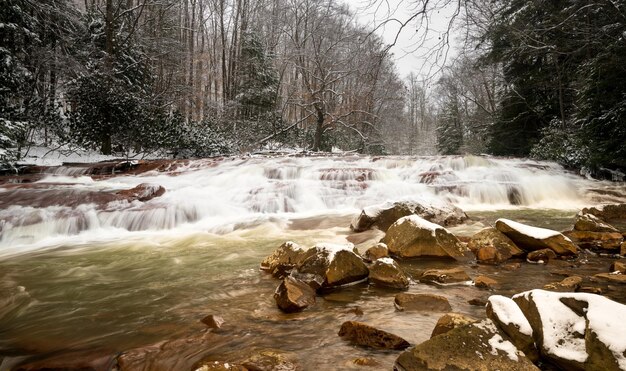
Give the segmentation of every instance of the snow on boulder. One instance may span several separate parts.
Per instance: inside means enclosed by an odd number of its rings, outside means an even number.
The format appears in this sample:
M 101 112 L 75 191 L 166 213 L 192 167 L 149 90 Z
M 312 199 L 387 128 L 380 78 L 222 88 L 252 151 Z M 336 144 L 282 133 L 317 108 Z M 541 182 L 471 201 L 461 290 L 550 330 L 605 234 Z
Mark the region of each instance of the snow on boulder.
M 365 280 L 368 277 L 369 271 L 362 258 L 354 252 L 354 245 L 350 243 L 344 244 L 319 243 L 304 253 L 301 263 L 297 267 L 297 274 L 311 274 L 319 276 L 323 278 L 322 288 L 328 288 L 340 286 Z
M 519 307 L 533 330 L 533 337 L 541 355 L 563 369 L 574 370 L 626 370 L 626 322 L 622 319 L 626 318 L 626 306 L 599 295 L 584 293 L 559 293 L 536 289 L 515 295 L 513 299 Z
M 407 275 L 393 259 L 387 257 L 383 258 L 377 259 L 369 269 L 369 281 L 375 285 L 398 289 L 408 289 L 410 281 Z
M 386 231 L 395 222 L 402 217 L 410 215 L 417 215 L 427 220 L 440 225 L 447 226 L 455 225 L 463 222 L 469 217 L 459 208 L 444 200 L 435 199 L 431 200 L 416 199 L 391 202 L 387 202 L 383 204 L 371 206 L 364 208 L 358 216 L 353 219 L 350 226 L 353 231 L 360 232 L 376 227 L 382 231 Z
M 552 230 L 530 226 L 506 219 L 498 219 L 496 222 L 496 228 L 508 237 L 519 247 L 527 251 L 533 251 L 547 248 L 552 250 L 559 255 L 576 255 L 578 251 L 577 247 L 573 244 L 571 240 L 559 232 Z
M 474 253 L 479 263 L 486 264 L 499 264 L 513 257 L 523 256 L 525 253 L 515 245 L 511 239 L 501 232 L 494 228 L 490 227 L 484 229 L 473 235 L 468 244 L 469 249 Z
M 303 260 L 306 250 L 295 243 L 291 241 L 287 241 L 279 247 L 269 256 L 262 261 L 260 265 L 260 269 L 270 272 L 273 275 L 280 278 L 286 275 Z
M 412 215 L 401 218 L 391 225 L 382 241 L 387 245 L 390 253 L 400 257 L 408 258 L 412 257 L 427 256 L 453 258 L 459 258 L 464 256 L 465 248 L 457 238 L 445 228 L 437 224 L 428 221 L 416 215 Z
M 488 298 L 486 309 L 487 317 L 491 319 L 497 326 L 500 329 L 510 338 L 512 343 L 532 360 L 535 361 L 538 359 L 538 353 L 532 336 L 533 334 L 532 328 L 523 313 L 514 301 L 507 297 L 499 295 L 494 295 Z
M 539 370 L 525 355 L 506 339 L 506 335 L 499 330 L 491 320 L 487 319 L 480 322 L 458 327 L 430 339 L 400 354 L 396 361 L 395 369 L 408 371 L 415 370 L 479 370 L 483 371 L 502 370 Z

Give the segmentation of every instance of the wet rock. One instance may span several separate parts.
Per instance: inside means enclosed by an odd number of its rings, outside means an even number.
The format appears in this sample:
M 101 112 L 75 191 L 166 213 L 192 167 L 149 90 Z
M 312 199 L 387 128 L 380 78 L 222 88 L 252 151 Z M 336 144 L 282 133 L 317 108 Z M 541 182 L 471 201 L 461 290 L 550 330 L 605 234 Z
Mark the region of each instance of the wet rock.
M 380 258 L 388 257 L 389 256 L 389 252 L 386 244 L 382 243 L 379 243 L 374 246 L 366 250 L 364 255 L 364 259 L 370 261 L 374 261 Z
M 353 314 L 357 316 L 362 316 L 364 313 L 362 309 L 362 308 L 357 306 L 349 309 L 348 312 L 349 313 Z
M 626 219 L 626 203 L 622 203 L 620 204 L 612 204 L 600 206 L 595 207 L 585 208 L 580 212 L 583 214 L 591 214 L 604 221 L 618 220 L 622 220 Z
M 415 215 L 411 215 L 397 220 L 388 230 L 382 242 L 387 245 L 390 253 L 400 257 L 407 258 L 425 256 L 453 258 L 458 258 L 462 257 L 466 249 L 462 244 L 454 235 L 444 228 L 436 224 L 430 222 Z
M 619 232 L 616 228 L 605 222 L 604 222 L 593 214 L 587 214 L 579 213 L 576 217 L 574 228 L 575 231 L 602 232 Z
M 295 267 L 302 262 L 305 255 L 306 250 L 290 240 L 284 243 L 269 256 L 262 261 L 259 268 L 269 272 L 276 277 L 282 277 L 286 275 Z
M 599 287 L 587 286 L 581 286 L 578 290 L 578 292 L 589 293 L 593 294 L 602 295 L 603 293 L 603 289 Z
M 507 219 L 498 219 L 496 222 L 496 228 L 507 236 L 519 247 L 527 251 L 532 251 L 544 249 L 551 249 L 558 255 L 576 255 L 578 251 L 577 247 L 573 244 L 571 240 L 559 232 L 547 229 L 534 227 L 515 222 Z
M 491 320 L 485 320 L 480 322 L 460 327 L 435 337 L 400 354 L 396 361 L 395 369 L 408 371 L 419 370 L 475 370 L 479 371 L 508 370 L 514 371 L 521 370 L 539 370 L 521 351 L 517 350 L 513 344 L 504 338 L 507 335 L 501 334 Z
M 486 228 L 473 235 L 468 244 L 469 249 L 473 252 L 476 257 L 478 262 L 484 264 L 499 264 L 513 257 L 522 256 L 526 253 L 517 247 L 506 235 L 494 228 Z
M 579 231 L 569 231 L 563 233 L 581 248 L 604 251 L 605 250 L 612 250 L 619 251 L 619 250 L 624 239 L 621 233 L 617 232 L 601 232 Z
M 400 293 L 395 296 L 394 303 L 399 310 L 414 311 L 448 312 L 452 310 L 451 306 L 446 298 L 442 296 L 431 294 L 418 294 Z
M 593 276 L 595 279 L 606 282 L 618 284 L 626 284 L 626 275 L 622 274 L 608 273 L 601 273 Z
M 282 283 L 279 285 L 274 294 L 274 298 L 279 308 L 283 311 L 288 313 L 301 311 L 315 303 L 315 292 L 309 285 L 290 276 L 283 279 Z
M 362 357 L 358 358 L 357 358 L 352 361 L 352 364 L 359 366 L 374 367 L 381 367 L 381 364 L 376 360 L 372 358 Z
M 375 261 L 373 265 L 369 269 L 369 280 L 376 285 L 398 289 L 408 289 L 410 281 L 408 277 L 394 260 L 390 258 L 382 258 Z
M 474 279 L 474 284 L 477 288 L 486 289 L 492 289 L 496 288 L 499 284 L 496 280 L 489 277 L 483 276 L 479 276 Z
M 502 266 L 503 269 L 509 271 L 513 271 L 518 269 L 521 268 L 521 264 L 519 263 L 509 263 Z
M 408 200 L 406 201 L 389 202 L 384 204 L 372 206 L 363 209 L 361 213 L 351 223 L 351 229 L 358 232 L 376 227 L 381 230 L 385 231 L 400 218 L 411 215 L 417 215 L 431 222 L 444 226 L 450 226 L 462 223 L 469 217 L 459 208 L 446 201 L 440 200 L 435 201 L 417 200 Z
M 135 187 L 130 189 L 117 192 L 117 194 L 129 201 L 132 201 L 136 200 L 144 202 L 148 201 L 154 198 L 162 196 L 166 192 L 165 188 L 159 185 L 145 183 L 141 183 Z
M 610 272 L 617 272 L 622 274 L 626 274 L 626 263 L 625 263 L 621 261 L 616 261 L 612 263 L 609 269 Z
M 425 283 L 446 284 L 461 283 L 471 281 L 471 279 L 468 275 L 463 269 L 459 268 L 454 268 L 450 269 L 433 269 L 425 271 L 419 280 Z
M 622 256 L 626 256 L 626 242 L 623 242 L 620 247 L 620 255 Z
M 353 252 L 353 244 L 342 245 L 323 243 L 316 245 L 305 253 L 302 262 L 297 269 L 298 273 L 305 273 L 317 275 L 324 277 L 322 288 L 330 288 L 361 281 L 367 278 L 369 274 L 369 270 L 361 258 Z
M 431 334 L 431 338 L 435 336 L 443 334 L 454 329 L 477 321 L 475 318 L 463 314 L 457 313 L 448 313 L 439 318 Z
M 201 322 L 208 326 L 209 328 L 216 329 L 220 329 L 224 323 L 224 319 L 220 316 L 216 315 L 208 315 L 201 320 Z
M 571 276 L 566 278 L 559 282 L 551 283 L 544 286 L 544 290 L 559 292 L 573 292 L 578 291 L 583 281 L 583 278 L 578 276 Z
M 289 276 L 297 280 L 305 283 L 314 290 L 316 291 L 321 288 L 324 282 L 325 278 L 319 274 L 307 273 L 303 273 L 296 271 L 298 270 L 293 270 Z
M 73 351 L 54 355 L 34 361 L 27 361 L 17 366 L 10 368 L 6 368 L 6 370 L 23 371 L 105 371 L 110 369 L 115 363 L 116 354 L 111 351 Z M 5 370 L 6 365 L 0 362 L 0 370 Z
M 468 300 L 468 304 L 469 304 L 473 306 L 480 306 L 482 307 L 486 306 L 487 302 L 487 300 L 480 298 L 476 298 Z
M 557 255 L 553 250 L 549 249 L 540 249 L 542 250 L 537 250 L 529 252 L 527 256 L 527 260 L 533 262 L 539 263 L 539 262 L 543 263 L 547 263 L 549 261 L 557 258 Z
M 364 323 L 353 321 L 348 321 L 343 323 L 338 334 L 345 339 L 351 342 L 362 346 L 383 349 L 389 349 L 398 350 L 405 349 L 411 345 L 407 341 L 396 335 L 375 328 Z
M 533 337 L 541 355 L 560 368 L 570 370 L 618 370 L 626 367 L 624 355 L 626 351 L 626 344 L 623 340 L 623 335 L 626 331 L 626 324 L 623 320 L 626 316 L 626 306 L 610 300 L 602 296 L 585 293 L 558 293 L 541 290 L 533 290 L 513 296 L 513 300 L 517 303 L 533 330 Z
M 527 357 L 533 361 L 538 361 L 539 354 L 534 342 L 532 328 L 525 317 L 523 313 L 514 301 L 510 298 L 499 295 L 494 295 L 489 298 L 486 308 L 487 317 L 493 321 L 500 330 L 504 332 L 516 348 L 524 352 Z
M 248 371 L 248 369 L 242 365 L 228 362 L 216 361 L 212 361 L 206 363 L 195 369 L 195 371 Z
M 267 350 L 253 356 L 242 362 L 242 365 L 249 371 L 294 371 L 303 370 L 303 368 L 294 360 L 285 353 L 269 350 Z

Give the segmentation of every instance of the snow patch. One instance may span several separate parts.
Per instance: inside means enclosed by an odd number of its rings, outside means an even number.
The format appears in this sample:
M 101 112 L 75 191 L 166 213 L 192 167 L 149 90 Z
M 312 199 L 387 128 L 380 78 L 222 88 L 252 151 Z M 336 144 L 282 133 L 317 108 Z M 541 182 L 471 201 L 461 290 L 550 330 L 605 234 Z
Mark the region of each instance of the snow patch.
M 399 219 L 393 224 L 401 225 L 405 223 L 409 223 L 413 226 L 420 229 L 429 230 L 434 238 L 437 230 L 442 230 L 447 231 L 445 228 L 437 224 L 428 221 L 422 218 L 417 215 L 410 215 Z
M 533 332 L 531 326 L 521 310 L 513 300 L 507 297 L 499 295 L 493 295 L 488 299 L 492 309 L 502 323 L 509 325 L 511 324 L 517 327 L 520 333 L 525 335 L 532 336 Z
M 560 232 L 548 229 L 530 226 L 507 219 L 501 218 L 495 222 L 501 222 L 507 225 L 518 232 L 524 235 L 537 239 L 545 239 L 557 236 L 562 234 Z
M 519 359 L 517 355 L 517 349 L 512 343 L 508 341 L 503 339 L 499 334 L 495 334 L 492 338 L 487 341 L 491 347 L 491 354 L 497 356 L 498 354 L 498 350 L 504 351 L 509 358 L 514 361 L 518 361 Z
M 350 243 L 346 244 L 318 243 L 313 247 L 319 251 L 323 251 L 327 253 L 327 258 L 328 262 L 332 262 L 335 258 L 336 254 L 341 251 L 348 251 L 354 255 L 354 244 Z
M 396 264 L 396 263 L 393 259 L 388 257 L 383 257 L 385 258 L 381 258 L 377 259 L 377 261 L 383 264 L 395 266 Z

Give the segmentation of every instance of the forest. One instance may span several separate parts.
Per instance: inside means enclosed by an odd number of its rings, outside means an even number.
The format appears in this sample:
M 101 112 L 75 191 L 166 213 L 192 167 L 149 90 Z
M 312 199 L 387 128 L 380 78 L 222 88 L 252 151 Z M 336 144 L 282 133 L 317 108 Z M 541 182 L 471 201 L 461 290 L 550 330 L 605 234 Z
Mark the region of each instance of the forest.
M 486 154 L 553 160 L 572 169 L 585 169 L 590 174 L 621 174 L 626 168 L 626 6 L 621 0 L 558 0 L 554 1 L 492 0 L 407 0 L 414 14 L 407 19 L 384 19 L 402 24 L 400 32 L 418 32 L 442 40 L 428 51 L 440 61 L 435 73 L 399 76 L 391 44 L 385 42 L 377 25 L 364 25 L 356 11 L 339 0 L 0 0 L 0 162 L 12 169 L 31 144 L 69 150 L 84 148 L 118 156 L 203 157 L 287 148 L 315 151 L 341 150 L 367 154 Z M 444 31 L 428 35 L 431 17 L 443 8 L 453 9 Z M 458 38 L 461 46 L 451 53 L 449 39 Z M 369 7 L 386 6 L 384 1 L 370 1 Z

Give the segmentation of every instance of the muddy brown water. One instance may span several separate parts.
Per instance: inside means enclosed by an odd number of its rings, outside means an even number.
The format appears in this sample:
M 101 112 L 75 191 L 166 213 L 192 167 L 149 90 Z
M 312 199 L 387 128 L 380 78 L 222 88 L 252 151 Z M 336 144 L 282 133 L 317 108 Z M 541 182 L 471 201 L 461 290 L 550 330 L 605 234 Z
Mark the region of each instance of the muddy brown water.
M 367 349 L 346 342 L 336 335 L 340 326 L 346 320 L 361 321 L 401 336 L 414 345 L 428 339 L 441 313 L 397 311 L 392 302 L 397 291 L 378 288 L 364 283 L 335 290 L 319 296 L 315 305 L 301 313 L 282 314 L 271 297 L 279 282 L 258 269 L 259 262 L 288 238 L 306 246 L 323 236 L 333 237 L 350 235 L 348 226 L 351 215 L 300 219 L 292 222 L 290 228 L 277 233 L 272 226 L 262 225 L 221 236 L 197 232 L 172 237 L 164 234 L 148 238 L 144 236 L 81 244 L 61 245 L 0 261 L 0 371 L 15 369 L 17 365 L 77 351 L 89 360 L 172 339 L 184 339 L 195 336 L 202 327 L 198 321 L 210 313 L 224 317 L 225 325 L 197 349 L 181 346 L 181 351 L 164 354 L 149 369 L 190 369 L 199 359 L 237 362 L 265 349 L 285 352 L 307 370 L 345 370 L 361 368 L 352 362 L 361 356 L 378 360 L 380 369 L 390 369 L 399 352 Z M 511 295 L 563 279 L 568 273 L 587 277 L 607 270 L 614 257 L 584 255 L 574 261 L 553 261 L 546 265 L 522 263 L 517 270 L 442 260 L 420 259 L 402 261 L 401 266 L 415 278 L 427 268 L 463 267 L 471 277 L 486 275 L 500 281 L 499 289 L 487 291 L 468 285 L 432 286 L 413 281 L 408 292 L 440 294 L 448 298 L 454 311 L 480 318 L 485 317 L 484 308 L 470 305 L 467 301 L 477 298 L 484 299 L 493 294 Z M 570 228 L 576 211 L 522 210 L 471 212 L 472 222 L 452 229 L 459 235 L 469 235 L 500 217 L 507 217 L 535 225 L 559 230 Z M 626 304 L 626 294 L 623 288 L 586 280 L 584 284 L 602 288 L 606 296 Z

